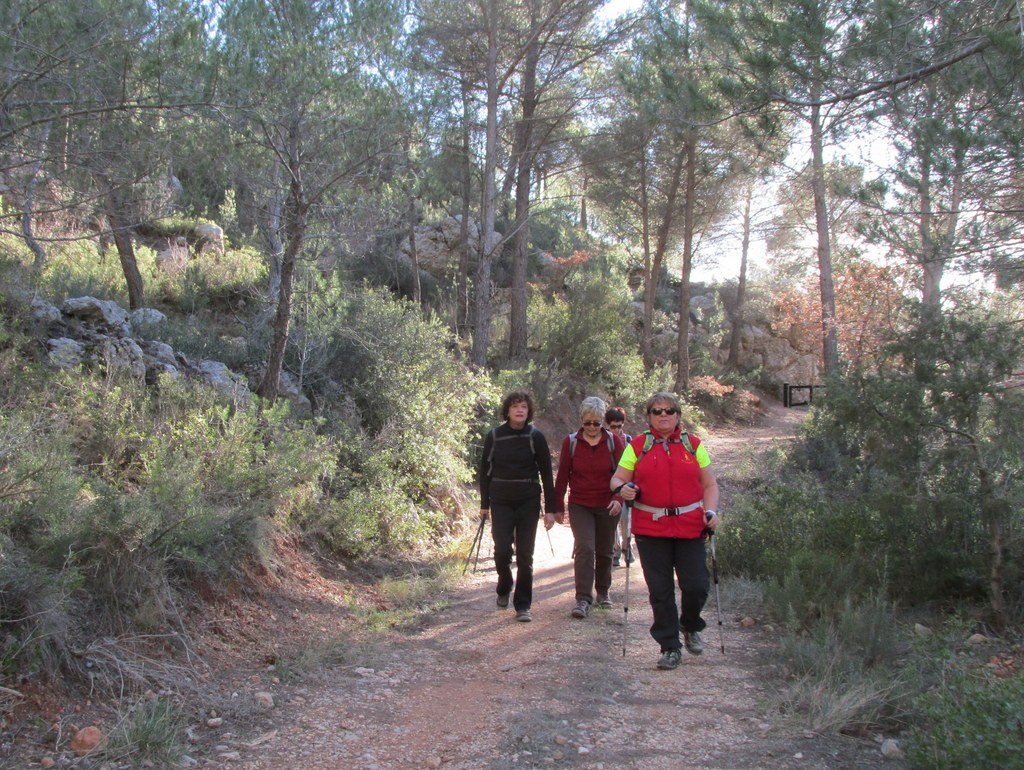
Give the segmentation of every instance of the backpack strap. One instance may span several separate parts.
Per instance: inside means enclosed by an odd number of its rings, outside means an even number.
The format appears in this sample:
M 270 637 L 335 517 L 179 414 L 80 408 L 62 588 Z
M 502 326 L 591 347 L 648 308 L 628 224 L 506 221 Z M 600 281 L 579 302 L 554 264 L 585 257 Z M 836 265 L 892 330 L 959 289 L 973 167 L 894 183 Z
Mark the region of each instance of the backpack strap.
M 617 466 L 614 455 L 614 437 L 610 431 L 605 431 L 611 466 L 612 473 L 615 473 Z M 569 434 L 569 454 L 571 460 L 573 458 L 578 440 L 578 431 Z
M 672 443 L 679 443 L 689 452 L 695 456 L 696 451 L 693 446 L 690 434 L 686 432 L 681 432 L 679 439 L 663 439 L 659 441 L 665 444 L 666 448 Z M 641 453 L 637 459 L 638 464 L 650 450 L 656 441 L 651 431 L 647 430 L 642 434 L 644 437 L 644 443 Z

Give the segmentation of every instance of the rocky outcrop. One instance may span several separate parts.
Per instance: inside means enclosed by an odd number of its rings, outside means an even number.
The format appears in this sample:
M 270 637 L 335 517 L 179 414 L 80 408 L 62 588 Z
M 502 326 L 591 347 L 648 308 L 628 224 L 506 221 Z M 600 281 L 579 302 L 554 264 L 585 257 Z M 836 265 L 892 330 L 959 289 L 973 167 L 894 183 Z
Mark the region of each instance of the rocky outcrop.
M 153 384 L 162 376 L 194 378 L 206 383 L 237 403 L 251 402 L 253 383 L 221 362 L 207 359 L 193 360 L 161 340 L 151 338 L 167 320 L 163 313 L 153 308 L 142 308 L 129 313 L 114 302 L 88 297 L 67 299 L 59 308 L 36 298 L 31 305 L 32 319 L 49 330 L 46 345 L 50 364 L 61 369 L 90 368 L 109 373 L 121 373 Z M 295 378 L 285 371 L 281 379 L 280 395 L 291 401 L 299 416 L 312 416 L 312 404 L 301 391 Z
M 772 384 L 814 384 L 819 382 L 819 363 L 817 353 L 798 349 L 790 338 L 773 336 L 769 331 L 759 326 L 747 324 L 741 328 L 738 363 L 742 369 L 751 369 L 761 368 L 765 380 Z
M 453 281 L 457 273 L 461 244 L 461 232 L 462 220 L 461 215 L 448 217 L 433 225 L 419 225 L 414 228 L 416 259 L 420 270 L 441 281 Z M 470 220 L 468 224 L 468 237 L 471 262 L 478 260 L 481 237 L 480 228 L 476 221 Z M 397 258 L 404 267 L 411 270 L 413 265 L 412 250 L 412 241 L 408 236 L 399 243 Z M 501 237 L 495 232 L 496 239 Z

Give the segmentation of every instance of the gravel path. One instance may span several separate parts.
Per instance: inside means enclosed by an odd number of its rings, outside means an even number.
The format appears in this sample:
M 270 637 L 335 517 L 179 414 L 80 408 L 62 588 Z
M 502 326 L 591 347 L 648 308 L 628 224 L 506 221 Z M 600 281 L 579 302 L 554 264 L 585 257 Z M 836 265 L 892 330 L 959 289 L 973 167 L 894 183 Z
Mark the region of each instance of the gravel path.
M 557 525 L 551 533 L 554 557 L 542 532 L 537 538 L 534 623 L 516 623 L 512 611 L 495 608 L 493 563 L 485 557 L 446 606 L 413 631 L 388 634 L 385 642 L 362 647 L 352 653 L 358 661 L 287 684 L 271 684 L 275 707 L 240 720 L 225 720 L 224 733 L 211 739 L 202 764 L 209 767 L 312 770 L 422 768 L 499 770 L 517 768 L 733 769 L 738 768 L 897 768 L 899 763 L 883 759 L 874 740 L 808 734 L 775 721 L 764 707 L 773 685 L 766 674 L 778 636 L 763 620 L 756 600 L 722 583 L 724 655 L 721 651 L 713 596 L 704 614 L 709 623 L 702 657 L 686 656 L 677 671 L 656 671 L 657 646 L 647 633 L 652 617 L 639 564 L 630 569 L 629 625 L 622 625 L 626 567 L 614 570 L 611 610 L 596 610 L 586 620 L 572 620 L 572 538 L 569 528 Z M 726 493 L 730 476 L 751 452 L 793 434 L 795 415 L 774 407 L 764 426 L 711 434 L 707 440 Z M 489 528 L 483 550 L 488 554 Z

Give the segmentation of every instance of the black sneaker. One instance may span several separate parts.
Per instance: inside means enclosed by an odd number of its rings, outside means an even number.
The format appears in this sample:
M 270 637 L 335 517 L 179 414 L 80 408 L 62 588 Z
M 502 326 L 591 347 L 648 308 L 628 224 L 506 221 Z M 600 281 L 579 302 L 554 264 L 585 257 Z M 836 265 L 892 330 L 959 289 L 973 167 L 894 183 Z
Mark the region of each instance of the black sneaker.
M 509 606 L 510 598 L 510 594 L 497 594 L 496 604 L 498 608 L 506 608 Z
M 609 609 L 613 608 L 613 603 L 607 595 L 598 595 L 597 600 L 597 606 L 603 609 Z
M 515 619 L 519 622 L 531 622 L 532 618 L 531 613 L 529 609 L 525 609 L 516 611 L 516 617 Z
M 693 655 L 701 655 L 704 649 L 704 645 L 701 637 L 698 632 L 684 632 L 684 640 L 685 646 L 688 652 Z
M 582 619 L 588 616 L 590 608 L 590 603 L 585 600 L 579 600 L 571 611 L 571 617 Z
M 676 668 L 680 665 L 681 659 L 681 652 L 676 648 L 671 650 L 664 650 L 656 665 L 659 670 L 671 670 Z

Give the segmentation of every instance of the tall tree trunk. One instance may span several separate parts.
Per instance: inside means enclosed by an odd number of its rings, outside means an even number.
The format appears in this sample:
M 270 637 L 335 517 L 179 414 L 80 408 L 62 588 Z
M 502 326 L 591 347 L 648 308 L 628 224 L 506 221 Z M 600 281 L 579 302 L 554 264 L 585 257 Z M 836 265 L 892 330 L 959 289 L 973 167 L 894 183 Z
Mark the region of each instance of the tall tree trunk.
M 587 191 L 588 179 L 585 174 L 582 181 L 582 190 L 580 198 L 579 219 L 579 229 L 585 233 L 588 231 Z
M 408 215 L 408 223 L 413 279 L 413 300 L 418 306 L 423 304 L 422 296 L 420 276 L 420 270 L 416 240 L 416 211 L 415 198 L 410 194 L 409 198 Z
M 644 293 L 643 316 L 641 334 L 641 354 L 645 367 L 649 372 L 653 365 L 652 338 L 653 314 L 653 300 L 648 302 L 648 295 L 654 280 L 652 274 L 652 256 L 650 232 L 650 220 L 651 216 L 648 183 L 647 147 L 645 143 L 640 164 L 640 206 L 641 244 L 643 256 L 644 278 Z
M 470 258 L 472 247 L 470 240 L 469 222 L 471 209 L 472 181 L 471 130 L 471 109 L 468 88 L 464 84 L 462 89 L 463 107 L 462 142 L 462 167 L 461 190 L 462 203 L 460 229 L 458 275 L 456 281 L 455 323 L 456 333 L 461 339 L 468 331 L 470 305 L 469 290 Z
M 30 168 L 24 201 L 22 209 L 21 226 L 22 238 L 34 256 L 33 263 L 33 271 L 37 275 L 42 273 L 46 260 L 46 250 L 35 237 L 33 229 L 33 217 L 35 198 L 35 191 L 42 161 L 36 161 Z
M 294 126 L 288 139 L 286 157 L 290 159 L 288 197 L 288 202 L 282 217 L 286 245 L 281 261 L 280 287 L 273 325 L 271 345 L 263 378 L 257 389 L 258 394 L 272 402 L 277 398 L 286 348 L 289 336 L 293 293 L 294 277 L 298 259 L 305 241 L 309 203 L 307 199 L 302 177 L 300 145 L 298 130 Z
M 746 276 L 751 234 L 751 209 L 754 187 L 754 183 L 750 182 L 747 188 L 744 209 L 742 231 L 741 258 L 734 309 L 732 318 L 728 358 L 727 365 L 730 369 L 737 369 L 739 364 L 738 359 L 741 334 L 744 321 Z
M 129 223 L 124 214 L 124 205 L 121 194 L 114 188 L 112 183 L 105 182 L 107 191 L 105 196 L 106 214 L 123 273 L 125 277 L 129 300 L 129 307 L 134 310 L 145 306 L 144 285 L 134 250 Z
M 496 218 L 497 124 L 499 89 L 497 66 L 498 50 L 498 0 L 488 0 L 487 7 L 486 107 L 485 149 L 481 211 L 482 245 L 475 289 L 475 324 L 472 351 L 473 364 L 481 368 L 486 367 L 491 327 L 491 270 L 497 245 L 494 229 Z
M 267 300 L 270 305 L 276 303 L 280 296 L 285 245 L 282 240 L 284 199 L 283 194 L 276 192 L 270 198 L 264 224 L 264 237 L 267 243 L 268 259 L 268 281 Z M 279 190 L 282 168 L 280 159 L 275 159 L 272 177 L 272 185 L 275 190 Z
M 533 126 L 537 105 L 536 80 L 540 49 L 540 45 L 537 34 L 532 33 L 525 57 L 522 77 L 521 118 L 517 135 L 517 164 L 515 212 L 515 249 L 513 262 L 509 346 L 509 358 L 511 362 L 521 362 L 526 358 L 528 335 L 527 313 L 528 303 L 527 270 L 528 261 L 531 170 L 534 161 L 533 140 Z M 539 12 L 536 2 L 531 2 L 531 27 L 536 28 Z
M 838 370 L 838 346 L 837 321 L 832 270 L 830 228 L 828 217 L 823 151 L 823 129 L 820 105 L 815 104 L 811 109 L 810 121 L 812 161 L 812 186 L 817 234 L 817 256 L 819 275 L 824 372 L 827 377 Z M 817 99 L 816 91 L 812 98 Z
M 679 332 L 677 348 L 678 364 L 677 368 L 676 391 L 681 396 L 689 391 L 689 343 L 692 265 L 695 222 L 697 145 L 696 138 L 687 139 L 685 148 L 686 168 L 683 239 L 683 259 L 681 273 L 679 304 Z
M 661 270 L 674 218 L 679 189 L 686 158 L 685 152 L 681 152 L 674 159 L 667 195 L 658 228 L 655 247 L 652 257 L 649 271 L 645 277 L 644 310 L 644 327 L 642 335 L 642 349 L 646 350 L 645 366 L 650 369 L 653 365 L 652 337 L 653 333 L 653 314 Z

